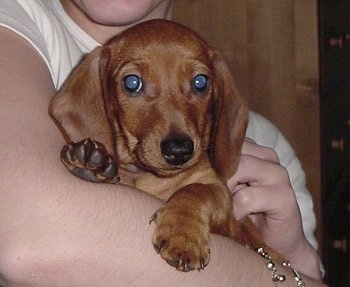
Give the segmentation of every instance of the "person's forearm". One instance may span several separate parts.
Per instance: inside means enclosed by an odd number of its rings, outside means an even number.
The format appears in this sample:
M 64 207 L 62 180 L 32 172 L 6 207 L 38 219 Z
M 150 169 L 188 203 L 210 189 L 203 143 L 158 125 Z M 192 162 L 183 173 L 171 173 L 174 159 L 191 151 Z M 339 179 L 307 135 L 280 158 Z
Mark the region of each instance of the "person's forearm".
M 70 246 L 55 245 L 53 250 L 49 250 L 40 244 L 35 244 L 32 248 L 38 248 L 37 252 L 25 250 L 25 248 L 19 248 L 20 253 L 17 259 L 25 261 L 15 268 L 11 268 L 12 275 L 7 277 L 11 280 L 3 287 L 22 286 L 23 282 L 27 286 L 85 286 L 140 286 L 145 287 L 150 286 L 154 287 L 161 286 L 177 286 L 181 284 L 189 286 L 272 286 L 272 273 L 266 267 L 265 262 L 254 253 L 247 250 L 243 247 L 229 242 L 224 238 L 213 236 L 212 245 L 212 256 L 210 265 L 202 272 L 181 273 L 170 267 L 157 256 L 148 240 L 150 236 L 148 227 L 145 226 L 139 230 L 130 230 L 136 238 L 129 238 L 123 242 L 109 242 L 109 248 L 102 246 L 107 242 L 103 240 L 93 247 L 82 240 L 72 253 Z M 289 270 L 285 270 L 280 266 L 276 266 L 279 273 L 287 276 L 287 281 L 282 285 L 287 287 L 297 286 L 293 276 Z M 320 283 L 303 278 L 308 286 L 324 286 Z M 140 232 L 147 234 L 146 238 L 140 238 Z M 26 255 L 30 255 L 31 260 L 27 261 Z M 17 256 L 13 256 L 14 261 Z M 112 236 L 108 233 L 107 237 Z

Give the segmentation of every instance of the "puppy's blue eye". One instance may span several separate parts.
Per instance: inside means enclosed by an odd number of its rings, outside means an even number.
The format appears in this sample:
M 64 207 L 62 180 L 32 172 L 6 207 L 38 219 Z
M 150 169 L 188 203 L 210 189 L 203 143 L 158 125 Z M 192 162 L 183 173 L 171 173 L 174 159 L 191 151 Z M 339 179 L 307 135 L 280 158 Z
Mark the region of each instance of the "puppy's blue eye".
M 200 92 L 202 92 L 206 90 L 208 85 L 208 78 L 207 76 L 202 74 L 197 74 L 193 79 L 192 85 L 194 90 Z
M 123 82 L 125 89 L 129 92 L 138 92 L 142 89 L 143 85 L 142 80 L 139 76 L 132 74 L 124 77 Z

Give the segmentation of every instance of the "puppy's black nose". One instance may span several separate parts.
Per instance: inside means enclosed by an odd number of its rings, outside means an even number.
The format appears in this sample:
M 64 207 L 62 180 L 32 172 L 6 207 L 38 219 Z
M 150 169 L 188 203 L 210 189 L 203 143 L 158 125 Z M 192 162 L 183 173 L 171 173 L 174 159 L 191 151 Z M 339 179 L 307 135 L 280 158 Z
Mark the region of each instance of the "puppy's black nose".
M 192 139 L 186 136 L 180 135 L 176 136 L 169 137 L 161 142 L 161 152 L 164 158 L 168 164 L 175 165 L 179 165 L 184 164 L 190 160 L 193 154 L 194 149 L 194 145 Z

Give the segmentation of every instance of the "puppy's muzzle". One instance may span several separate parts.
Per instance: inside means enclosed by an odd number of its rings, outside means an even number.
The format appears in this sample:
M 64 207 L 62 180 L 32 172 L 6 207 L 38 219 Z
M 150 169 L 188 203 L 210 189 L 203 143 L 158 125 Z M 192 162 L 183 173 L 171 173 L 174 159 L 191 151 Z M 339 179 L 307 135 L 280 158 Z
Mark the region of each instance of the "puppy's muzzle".
M 174 135 L 163 140 L 160 145 L 162 155 L 167 163 L 175 166 L 182 165 L 188 162 L 192 158 L 194 151 L 194 144 L 192 139 L 187 136 L 181 135 Z

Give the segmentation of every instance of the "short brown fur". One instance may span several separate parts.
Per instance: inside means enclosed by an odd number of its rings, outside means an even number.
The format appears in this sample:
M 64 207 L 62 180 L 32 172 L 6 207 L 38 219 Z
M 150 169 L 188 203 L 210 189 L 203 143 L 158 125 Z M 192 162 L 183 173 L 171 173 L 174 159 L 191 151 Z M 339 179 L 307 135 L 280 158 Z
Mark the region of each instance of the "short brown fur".
M 89 138 L 102 143 L 118 164 L 121 182 L 135 187 L 153 195 L 166 202 L 152 219 L 157 226 L 153 239 L 155 248 L 167 262 L 182 271 L 205 268 L 209 261 L 209 232 L 215 232 L 228 236 L 243 244 L 254 247 L 266 247 L 261 237 L 249 219 L 239 222 L 232 217 L 232 197 L 225 184 L 227 179 L 235 173 L 238 163 L 247 123 L 247 108 L 235 87 L 230 73 L 222 57 L 194 32 L 180 25 L 164 20 L 154 20 L 137 25 L 115 37 L 101 47 L 97 48 L 82 61 L 50 104 L 50 114 L 62 132 L 67 143 Z M 160 149 L 162 141 L 175 135 L 184 135 L 193 141 L 194 149 L 192 157 L 185 163 L 176 165 L 167 163 Z M 141 92 L 131 93 L 123 86 L 123 77 L 132 74 L 140 76 L 144 83 Z M 209 83 L 205 91 L 199 92 L 194 90 L 191 81 L 198 74 L 208 75 Z

